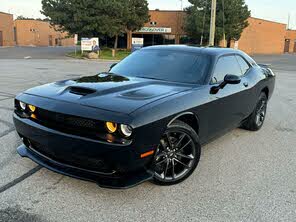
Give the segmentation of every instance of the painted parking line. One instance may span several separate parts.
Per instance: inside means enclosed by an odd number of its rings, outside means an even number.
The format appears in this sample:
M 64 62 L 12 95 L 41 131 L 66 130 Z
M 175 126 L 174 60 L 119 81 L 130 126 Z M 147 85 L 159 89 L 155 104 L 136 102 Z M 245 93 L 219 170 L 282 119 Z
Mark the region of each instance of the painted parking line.
M 44 167 L 40 166 L 37 166 L 21 176 L 6 184 L 1 187 L 0 188 L 0 194 L 13 187 L 19 183 L 23 181 L 37 172 Z

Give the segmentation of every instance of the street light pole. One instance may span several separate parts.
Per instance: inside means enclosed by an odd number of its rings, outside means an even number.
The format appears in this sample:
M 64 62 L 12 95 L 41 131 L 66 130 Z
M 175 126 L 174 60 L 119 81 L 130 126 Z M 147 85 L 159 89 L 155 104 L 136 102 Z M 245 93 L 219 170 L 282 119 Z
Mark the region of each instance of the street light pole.
M 215 34 L 216 18 L 216 0 L 212 0 L 211 13 L 211 18 L 210 29 L 209 46 L 214 46 L 215 42 Z

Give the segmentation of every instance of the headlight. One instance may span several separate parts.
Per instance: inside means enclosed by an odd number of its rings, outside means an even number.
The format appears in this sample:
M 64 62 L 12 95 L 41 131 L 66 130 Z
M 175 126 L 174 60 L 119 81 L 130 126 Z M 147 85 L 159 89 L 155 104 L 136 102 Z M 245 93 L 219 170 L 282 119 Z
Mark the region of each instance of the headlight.
M 131 127 L 127 125 L 121 124 L 120 126 L 120 130 L 123 135 L 127 137 L 130 137 L 132 134 L 132 128 Z
M 117 129 L 117 124 L 112 122 L 106 122 L 106 127 L 109 133 L 115 133 Z
M 28 105 L 29 109 L 31 112 L 35 112 L 36 111 L 36 107 L 32 105 Z
M 21 109 L 24 110 L 25 110 L 27 105 L 25 105 L 27 104 L 20 101 L 19 104 Z

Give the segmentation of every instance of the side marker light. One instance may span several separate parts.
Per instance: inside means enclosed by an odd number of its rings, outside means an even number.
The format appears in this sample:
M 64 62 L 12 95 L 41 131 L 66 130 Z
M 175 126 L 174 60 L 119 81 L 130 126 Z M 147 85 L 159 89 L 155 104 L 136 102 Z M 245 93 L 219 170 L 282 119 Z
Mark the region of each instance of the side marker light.
M 150 156 L 154 154 L 154 150 L 141 154 L 141 158 L 144 158 Z

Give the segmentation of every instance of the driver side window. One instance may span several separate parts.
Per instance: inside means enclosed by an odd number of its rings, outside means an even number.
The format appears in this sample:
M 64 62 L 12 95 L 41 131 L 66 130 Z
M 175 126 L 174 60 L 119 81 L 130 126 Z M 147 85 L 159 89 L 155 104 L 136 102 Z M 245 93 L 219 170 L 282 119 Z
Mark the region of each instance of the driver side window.
M 212 78 L 212 82 L 213 84 L 222 82 L 223 81 L 225 76 L 229 74 L 234 75 L 241 76 L 242 74 L 241 68 L 240 67 L 235 56 L 234 55 L 232 56 L 226 56 L 219 58 L 219 59 L 216 65 L 214 73 Z

